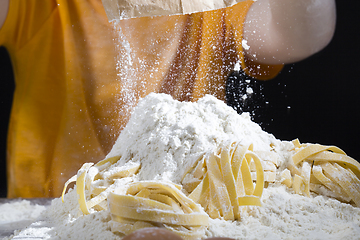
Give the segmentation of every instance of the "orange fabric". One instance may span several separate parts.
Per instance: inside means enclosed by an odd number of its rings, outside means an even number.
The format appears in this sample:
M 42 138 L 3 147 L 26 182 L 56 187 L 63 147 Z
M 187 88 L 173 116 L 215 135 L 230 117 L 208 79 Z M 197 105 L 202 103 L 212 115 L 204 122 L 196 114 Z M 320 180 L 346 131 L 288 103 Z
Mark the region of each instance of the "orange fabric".
M 242 23 L 252 1 L 247 1 L 230 8 L 207 12 L 181 16 L 171 16 L 125 20 L 115 26 L 108 22 L 100 0 L 49 0 L 45 1 L 35 0 L 24 1 L 11 0 L 7 19 L 0 33 L 0 45 L 6 46 L 12 60 L 14 70 L 16 87 L 9 128 L 7 169 L 8 173 L 8 197 L 56 197 L 60 195 L 64 182 L 76 172 L 84 162 L 98 161 L 105 157 L 128 119 L 131 107 L 136 105 L 138 99 L 152 92 L 162 92 L 170 94 L 176 99 L 193 101 L 208 93 L 224 99 L 226 77 L 237 59 L 241 59 L 246 69 L 246 62 L 242 55 L 241 42 Z M 261 78 L 265 79 L 276 75 L 279 69 L 270 67 L 270 71 L 261 74 Z

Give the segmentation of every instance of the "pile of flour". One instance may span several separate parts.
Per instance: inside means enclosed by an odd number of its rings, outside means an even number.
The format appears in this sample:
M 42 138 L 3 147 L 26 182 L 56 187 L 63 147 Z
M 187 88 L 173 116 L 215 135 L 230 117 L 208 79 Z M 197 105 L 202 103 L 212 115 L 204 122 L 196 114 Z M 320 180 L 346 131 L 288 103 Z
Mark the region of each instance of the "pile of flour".
M 289 151 L 293 146 L 291 142 L 277 140 L 274 136 L 265 132 L 255 123 L 251 122 L 248 114 L 239 115 L 224 103 L 211 96 L 207 96 L 201 99 L 197 103 L 179 102 L 164 94 L 150 94 L 139 102 L 127 126 L 122 132 L 108 156 L 121 156 L 120 161 L 113 165 L 112 169 L 136 162 L 141 162 L 141 168 L 138 174 L 132 177 L 132 181 L 152 179 L 172 181 L 178 184 L 183 175 L 194 163 L 202 153 L 213 150 L 225 141 L 238 141 L 244 144 L 254 143 L 254 150 L 272 150 L 278 153 L 280 162 L 279 172 L 283 169 L 289 157 Z M 206 233 L 207 237 L 218 236 L 242 239 L 358 239 L 360 235 L 360 209 L 323 196 L 313 195 L 309 198 L 295 194 L 289 189 L 279 183 L 275 183 L 264 189 L 261 207 L 249 207 L 242 215 L 241 221 L 227 221 L 219 219 L 211 220 L 210 225 Z M 65 195 L 65 203 L 59 199 L 55 199 L 50 207 L 46 209 L 37 221 L 24 230 L 16 232 L 12 239 L 38 238 L 47 239 L 119 239 L 119 237 L 111 232 L 108 223 L 110 215 L 107 211 L 95 212 L 85 216 L 80 213 L 76 191 L 72 189 Z
M 248 113 L 240 115 L 224 103 L 209 95 L 205 96 L 196 103 L 175 101 L 170 95 L 152 93 L 140 102 L 133 113 L 129 122 L 117 140 L 108 156 L 122 156 L 115 166 L 122 166 L 128 162 L 141 162 L 141 168 L 136 180 L 166 180 L 179 183 L 183 175 L 190 169 L 203 153 L 214 150 L 223 142 L 229 140 L 239 142 L 243 145 L 253 144 L 255 150 L 269 151 L 273 148 L 280 153 L 284 145 L 272 135 L 264 132 L 258 124 L 252 122 Z

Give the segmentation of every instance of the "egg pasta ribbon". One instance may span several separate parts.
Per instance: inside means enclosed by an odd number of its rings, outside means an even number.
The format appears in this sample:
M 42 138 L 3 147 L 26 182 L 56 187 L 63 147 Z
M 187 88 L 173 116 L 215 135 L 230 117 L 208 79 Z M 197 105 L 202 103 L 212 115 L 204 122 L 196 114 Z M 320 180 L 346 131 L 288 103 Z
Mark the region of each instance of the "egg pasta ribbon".
M 192 171 L 187 174 L 199 179 L 198 185 L 194 188 L 188 186 L 189 197 L 202 206 L 211 218 L 222 218 L 226 220 L 232 220 L 239 219 L 241 207 L 246 206 L 261 206 L 261 198 L 264 187 L 265 180 L 264 175 L 263 162 L 253 150 L 253 145 L 243 146 L 236 142 L 230 142 L 222 145 L 218 150 L 203 157 Z M 255 168 L 256 173 L 252 175 L 251 168 Z M 186 184 L 190 177 L 185 177 L 184 180 Z M 253 179 L 254 175 L 257 178 Z
M 78 201 L 83 214 L 90 214 L 90 209 L 94 208 L 97 210 L 102 210 L 107 209 L 106 201 L 109 193 L 114 190 L 115 186 L 113 184 L 115 179 L 119 179 L 125 177 L 131 176 L 137 172 L 140 167 L 140 163 L 130 163 L 112 170 L 110 174 L 108 172 L 109 167 L 114 165 L 120 158 L 120 155 L 115 157 L 107 158 L 101 161 L 94 165 L 93 163 L 86 163 L 79 169 L 77 174 L 69 179 L 65 184 L 62 194 L 62 201 L 64 201 L 64 195 L 69 184 L 76 181 L 76 190 L 79 197 Z
M 143 227 L 163 227 L 172 231 L 179 235 L 185 239 L 197 239 L 204 236 L 205 230 L 209 223 L 209 216 L 203 211 L 201 207 L 183 193 L 177 185 L 168 182 L 150 181 L 143 181 L 130 184 L 125 195 L 111 192 L 108 197 L 109 210 L 111 214 L 111 227 L 112 231 L 121 233 L 126 235 Z
M 360 165 L 357 161 L 346 155 L 344 151 L 335 146 L 325 146 L 318 144 L 300 144 L 299 139 L 294 139 L 293 143 L 295 147 L 294 152 L 288 167 L 292 174 L 293 178 L 292 187 L 296 193 L 310 196 L 310 190 L 320 194 L 324 194 L 344 202 L 353 202 L 358 208 L 360 205 Z

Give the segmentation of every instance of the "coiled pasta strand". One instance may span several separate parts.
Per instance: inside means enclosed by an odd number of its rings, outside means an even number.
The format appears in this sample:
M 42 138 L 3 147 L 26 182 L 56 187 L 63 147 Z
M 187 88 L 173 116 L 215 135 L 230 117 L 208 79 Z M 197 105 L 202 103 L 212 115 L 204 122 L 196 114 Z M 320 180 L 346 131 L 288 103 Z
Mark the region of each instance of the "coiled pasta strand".
M 190 192 L 189 197 L 202 206 L 211 218 L 222 218 L 226 220 L 234 220 L 240 218 L 240 207 L 252 205 L 255 206 L 261 206 L 260 200 L 264 186 L 264 172 L 260 158 L 254 153 L 252 144 L 246 147 L 235 142 L 231 142 L 223 145 L 218 152 L 209 154 L 201 160 L 190 174 L 199 177 L 199 172 L 201 180 L 197 186 Z M 253 162 L 256 171 L 255 188 L 254 186 L 250 166 Z M 199 170 L 200 167 L 206 170 Z
M 109 167 L 116 163 L 120 158 L 119 156 L 108 158 L 103 160 L 94 165 L 93 163 L 86 163 L 79 169 L 77 174 L 69 179 L 65 184 L 62 195 L 62 201 L 64 201 L 64 195 L 69 184 L 76 181 L 76 190 L 79 197 L 78 203 L 79 201 L 80 209 L 83 214 L 90 214 L 90 209 L 94 207 L 101 210 L 106 209 L 106 204 L 101 204 L 106 201 L 109 193 L 114 190 L 115 186 L 112 182 L 114 178 L 118 178 L 127 177 L 132 175 L 136 173 L 140 167 L 140 164 L 137 163 L 133 164 L 129 164 L 112 172 L 111 174 L 106 174 Z
M 209 216 L 193 201 L 189 198 L 174 184 L 166 182 L 143 181 L 130 184 L 125 196 L 111 192 L 108 197 L 109 210 L 112 218 L 111 225 L 112 231 L 120 232 L 126 235 L 143 227 L 159 226 L 164 227 L 176 233 L 185 239 L 197 239 L 205 235 L 205 230 L 209 223 Z
M 335 146 L 325 146 L 318 144 L 300 144 L 299 139 L 294 139 L 293 143 L 295 147 L 295 153 L 292 157 L 291 161 L 288 166 L 292 174 L 293 179 L 293 183 L 287 185 L 292 187 L 296 193 L 310 196 L 310 190 L 319 193 L 330 192 L 330 196 L 345 202 L 353 202 L 356 206 L 360 207 L 360 165 L 357 161 L 346 155 L 344 151 Z

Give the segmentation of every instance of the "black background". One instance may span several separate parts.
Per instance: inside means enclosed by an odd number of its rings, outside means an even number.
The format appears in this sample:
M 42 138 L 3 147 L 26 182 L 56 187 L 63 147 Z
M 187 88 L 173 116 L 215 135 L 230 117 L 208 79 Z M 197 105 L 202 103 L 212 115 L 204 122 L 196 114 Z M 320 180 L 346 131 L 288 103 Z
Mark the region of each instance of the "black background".
M 262 82 L 251 80 L 247 85 L 254 89 L 254 94 L 245 102 L 240 103 L 242 108 L 251 112 L 254 121 L 260 124 L 266 132 L 273 133 L 276 138 L 284 140 L 292 140 L 298 137 L 301 142 L 320 143 L 326 145 L 335 145 L 341 148 L 351 157 L 360 160 L 360 131 L 359 124 L 360 116 L 359 93 L 360 85 L 359 60 L 360 48 L 359 17 L 357 1 L 336 1 L 337 7 L 337 26 L 334 38 L 326 49 L 304 61 L 286 66 L 278 77 L 270 81 Z M 6 175 L 5 166 L 7 128 L 14 85 L 10 60 L 5 49 L 0 47 L 0 107 L 1 111 L 0 126 L 0 197 L 6 197 Z M 234 81 L 243 81 L 241 76 Z

